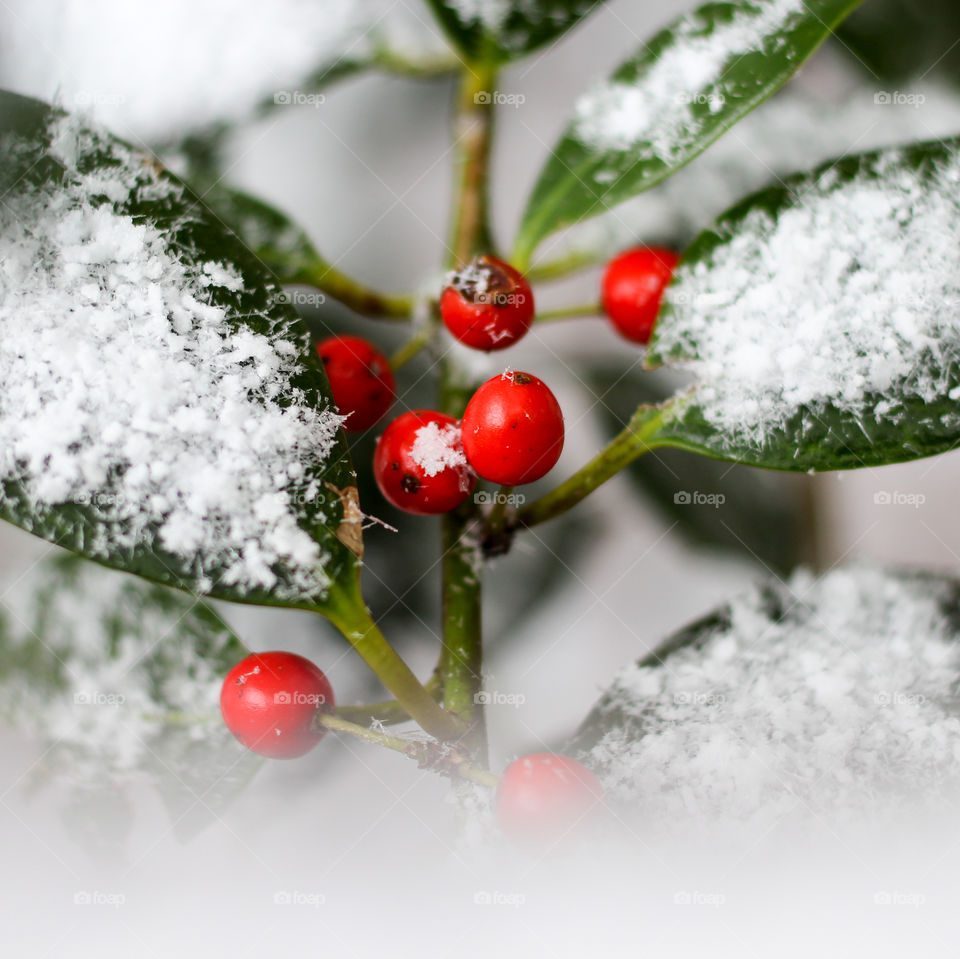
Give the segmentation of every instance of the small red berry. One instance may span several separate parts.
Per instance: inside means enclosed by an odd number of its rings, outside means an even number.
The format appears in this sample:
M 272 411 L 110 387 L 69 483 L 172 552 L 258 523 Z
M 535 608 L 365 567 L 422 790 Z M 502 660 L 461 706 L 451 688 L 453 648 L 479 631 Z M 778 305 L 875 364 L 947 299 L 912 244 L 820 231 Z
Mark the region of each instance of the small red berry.
M 456 420 L 442 413 L 426 410 L 418 410 L 403 414 L 391 422 L 378 440 L 374 455 L 374 475 L 382 494 L 394 506 L 411 513 L 426 515 L 445 513 L 459 506 L 472 492 L 477 479 L 470 469 L 462 448 L 460 427 Z
M 564 755 L 540 753 L 521 757 L 509 765 L 501 778 L 495 796 L 495 815 L 500 828 L 509 838 L 522 843 L 540 843 L 556 841 L 586 824 L 602 802 L 604 794 L 600 781 L 586 766 Z
M 660 307 L 664 289 L 670 281 L 679 259 L 678 254 L 663 248 L 652 247 L 628 250 L 611 260 L 606 269 L 602 283 L 602 301 L 604 310 L 620 334 L 630 341 L 646 345 L 650 340 Z
M 367 429 L 380 420 L 389 409 L 395 398 L 395 381 L 387 357 L 367 340 L 353 336 L 334 336 L 319 343 L 316 348 L 323 362 L 337 409 L 347 418 L 343 428 L 348 432 L 359 432 Z
M 441 296 L 440 307 L 441 316 L 450 333 L 463 344 L 476 349 L 490 351 L 505 349 L 520 340 L 529 329 L 534 317 L 534 302 L 531 287 L 523 275 L 507 264 L 491 256 L 479 256 L 461 270 L 452 274 Z
M 550 389 L 538 378 L 528 373 L 508 371 L 482 384 L 468 403 L 462 422 L 463 447 L 468 461 L 478 475 L 489 481 L 512 486 L 536 481 L 550 471 L 559 459 L 564 444 L 564 427 L 562 411 Z
M 306 658 L 283 650 L 251 654 L 233 667 L 224 679 L 220 699 L 221 714 L 228 728 L 241 743 L 255 753 L 275 759 L 297 758 L 312 749 L 324 736 L 325 728 L 316 721 L 319 714 L 333 711 L 335 704 L 332 688 L 325 674 Z

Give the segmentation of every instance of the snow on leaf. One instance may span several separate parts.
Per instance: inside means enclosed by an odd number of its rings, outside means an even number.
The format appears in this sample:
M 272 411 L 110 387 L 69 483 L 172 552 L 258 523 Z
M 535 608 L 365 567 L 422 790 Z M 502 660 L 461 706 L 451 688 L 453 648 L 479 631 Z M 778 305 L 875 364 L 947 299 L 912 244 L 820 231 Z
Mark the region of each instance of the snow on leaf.
M 540 241 L 550 233 L 593 216 L 659 183 L 686 164 L 781 86 L 830 33 L 831 29 L 861 0 L 737 0 L 731 3 L 708 3 L 683 16 L 642 46 L 641 51 L 576 103 L 573 119 L 541 172 L 524 214 L 513 259 L 524 264 Z
M 671 362 L 693 374 L 693 384 L 670 431 L 674 437 L 721 456 L 788 469 L 831 469 L 905 460 L 949 449 L 960 435 L 960 419 L 954 399 L 960 373 L 960 140 L 883 151 L 845 159 L 743 202 L 700 237 L 688 251 L 667 293 L 648 362 Z
M 183 595 L 66 555 L 57 555 L 30 570 L 7 594 L 0 610 L 0 648 L 5 666 L 0 683 L 0 714 L 4 722 L 46 743 L 43 768 L 83 790 L 148 779 L 170 800 L 176 821 L 189 812 L 191 823 L 208 820 L 231 799 L 259 767 L 260 761 L 237 743 L 223 725 L 218 711 L 222 675 L 248 652 L 212 609 Z
M 612 799 L 632 809 L 649 828 L 686 830 L 689 824 L 740 823 L 754 832 L 791 814 L 853 819 L 887 816 L 913 802 L 950 809 L 960 789 L 960 720 L 956 690 L 960 674 L 960 584 L 952 580 L 866 568 L 836 570 L 819 579 L 800 572 L 788 584 L 759 587 L 672 638 L 659 650 L 621 672 L 580 729 L 572 746 L 601 777 Z
M 331 403 L 305 328 L 262 268 L 178 182 L 124 144 L 80 120 L 7 94 L 0 101 L 0 224 L 0 467 L 2 516 L 95 559 L 174 585 L 227 598 L 286 603 L 321 602 L 335 577 L 353 568 L 333 537 L 341 508 L 324 489 L 324 480 L 347 486 L 350 470 Z

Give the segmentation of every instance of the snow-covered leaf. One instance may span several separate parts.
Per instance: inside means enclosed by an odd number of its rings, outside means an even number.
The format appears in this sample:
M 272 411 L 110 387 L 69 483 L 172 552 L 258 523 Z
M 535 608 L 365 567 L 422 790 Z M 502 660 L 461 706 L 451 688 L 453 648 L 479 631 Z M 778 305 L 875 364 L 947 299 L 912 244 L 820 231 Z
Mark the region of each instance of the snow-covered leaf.
M 164 797 L 179 834 L 187 834 L 217 816 L 258 769 L 261 760 L 238 744 L 220 720 L 219 695 L 223 674 L 248 653 L 244 646 L 209 606 L 180 594 L 63 553 L 36 566 L 7 593 L 0 611 L 0 649 L 4 666 L 0 682 L 0 714 L 6 723 L 46 743 L 42 766 L 45 774 L 61 777 L 84 791 L 145 780 L 152 782 Z
M 685 830 L 692 822 L 709 828 L 718 820 L 741 823 L 753 831 L 796 813 L 837 816 L 886 815 L 908 801 L 951 809 L 960 789 L 960 641 L 960 582 L 933 576 L 857 568 L 836 570 L 817 580 L 799 573 L 790 582 L 759 587 L 679 633 L 635 665 L 625 668 L 598 702 L 568 747 L 599 773 L 613 799 L 634 810 L 646 828 Z
M 322 605 L 340 585 L 354 595 L 357 559 L 338 537 L 353 473 L 319 360 L 311 349 L 307 330 L 261 263 L 179 181 L 127 145 L 78 119 L 34 100 L 3 93 L 0 97 L 0 467 L 0 516 L 85 556 L 166 584 L 227 599 L 287 605 Z
M 452 41 L 463 54 L 473 60 L 508 60 L 524 55 L 562 34 L 595 8 L 601 0 L 428 0 L 428 4 Z
M 658 431 L 658 441 L 753 465 L 790 470 L 844 469 L 904 461 L 953 449 L 960 437 L 960 140 L 947 140 L 849 157 L 745 200 L 694 241 L 668 290 L 647 363 L 671 362 L 694 374 L 691 390 L 673 402 Z
M 577 101 L 574 117 L 541 172 L 523 215 L 513 260 L 524 265 L 538 244 L 550 233 L 595 215 L 657 184 L 687 163 L 780 87 L 861 0 L 736 0 L 704 5 L 674 22 L 642 47 L 640 52 L 617 68 L 610 78 Z

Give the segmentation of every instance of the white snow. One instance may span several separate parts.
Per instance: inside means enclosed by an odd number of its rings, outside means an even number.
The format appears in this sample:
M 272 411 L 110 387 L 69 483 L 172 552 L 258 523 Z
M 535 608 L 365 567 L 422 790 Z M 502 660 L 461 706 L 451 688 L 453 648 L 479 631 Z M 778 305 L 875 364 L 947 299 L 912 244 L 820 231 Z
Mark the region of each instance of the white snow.
M 424 470 L 427 476 L 432 477 L 447 469 L 467 469 L 467 461 L 462 449 L 460 431 L 456 426 L 448 425 L 442 428 L 434 421 L 419 428 L 416 432 L 411 454 L 413 461 Z
M 447 5 L 452 8 L 463 23 L 479 23 L 488 31 L 495 32 L 501 28 L 511 11 L 511 7 L 518 5 L 508 0 L 447 0 Z
M 662 666 L 625 668 L 611 688 L 612 727 L 586 757 L 615 801 L 625 803 L 652 829 L 685 829 L 688 823 L 739 822 L 754 831 L 796 814 L 845 818 L 882 817 L 908 802 L 948 809 L 960 786 L 960 717 L 957 706 L 960 657 L 956 618 L 958 589 L 939 580 L 907 579 L 874 568 L 836 570 L 817 580 L 802 572 L 776 591 L 785 612 L 773 618 L 759 588 L 730 605 L 731 625 L 712 634 L 700 651 L 689 647 L 669 655 Z
M 798 200 L 775 219 L 760 208 L 750 212 L 729 240 L 715 249 L 705 261 L 681 267 L 664 300 L 676 310 L 658 325 L 656 349 L 663 356 L 675 350 L 698 359 L 678 362 L 695 375 L 695 399 L 709 421 L 735 441 L 756 448 L 802 410 L 817 416 L 830 405 L 855 418 L 868 414 L 896 423 L 903 398 L 928 402 L 947 394 L 960 354 L 960 156 L 956 152 L 927 178 L 902 166 L 900 152 L 891 150 L 848 183 L 830 171 L 799 191 Z
M 273 0 L 269 4 L 252 0 L 169 0 L 156 10 L 120 0 L 13 0 L 0 6 L 0 86 L 47 100 L 58 97 L 68 109 L 91 108 L 100 120 L 127 135 L 154 141 L 173 138 L 216 122 L 241 120 L 261 101 L 284 93 L 309 92 L 300 88 L 310 74 L 343 61 L 366 56 L 399 14 L 387 0 Z M 418 23 L 417 38 L 428 32 Z
M 309 347 L 298 329 L 283 323 L 269 336 L 231 327 L 231 301 L 243 282 L 229 263 L 192 263 L 151 220 L 122 213 L 104 196 L 181 201 L 180 188 L 126 149 L 65 118 L 52 129 L 52 153 L 65 165 L 65 184 L 9 193 L 0 212 L 0 383 L 0 478 L 19 481 L 35 515 L 66 502 L 89 504 L 98 512 L 97 532 L 84 542 L 86 552 L 102 558 L 137 547 L 163 547 L 192 571 L 186 582 L 201 591 L 222 587 L 277 589 L 279 596 L 305 598 L 322 594 L 329 582 L 319 546 L 299 524 L 291 490 L 306 504 L 317 497 L 306 473 L 329 455 L 341 419 L 332 411 L 312 408 L 291 384 Z M 78 172 L 89 153 L 106 150 L 119 165 L 88 175 Z M 1 147 L 7 152 L 31 148 L 6 136 Z
M 779 41 L 766 39 L 767 35 L 790 29 L 792 20 L 806 11 L 802 0 L 759 0 L 755 4 L 739 4 L 730 22 L 709 31 L 696 11 L 679 21 L 672 41 L 633 82 L 616 80 L 606 81 L 579 99 L 575 108 L 574 133 L 593 152 L 634 150 L 644 144 L 651 155 L 668 161 L 699 136 L 700 123 L 692 108 L 706 106 L 711 114 L 721 110 L 725 101 L 724 70 L 742 55 L 757 51 L 772 53 Z

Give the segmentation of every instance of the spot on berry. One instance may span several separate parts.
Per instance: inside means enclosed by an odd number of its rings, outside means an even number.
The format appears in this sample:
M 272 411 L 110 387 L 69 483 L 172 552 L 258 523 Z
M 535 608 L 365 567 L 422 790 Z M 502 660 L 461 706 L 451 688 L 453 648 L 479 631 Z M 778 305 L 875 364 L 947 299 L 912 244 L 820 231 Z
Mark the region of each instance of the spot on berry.
M 416 494 L 421 485 L 421 480 L 412 474 L 408 473 L 404 475 L 401 481 L 401 486 L 404 491 L 411 494 Z

